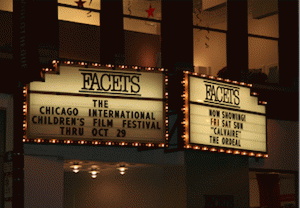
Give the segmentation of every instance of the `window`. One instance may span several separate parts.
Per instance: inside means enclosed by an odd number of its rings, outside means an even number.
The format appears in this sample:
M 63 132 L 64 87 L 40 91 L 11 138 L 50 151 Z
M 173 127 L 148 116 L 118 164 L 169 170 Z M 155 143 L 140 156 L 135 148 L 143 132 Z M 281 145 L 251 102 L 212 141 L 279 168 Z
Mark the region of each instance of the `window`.
M 216 76 L 219 70 L 220 70 L 227 65 L 226 56 L 226 34 L 224 33 L 216 32 L 208 30 L 202 30 L 194 28 L 194 60 L 195 72 Z
M 0 10 L 2 11 L 6 11 L 11 12 L 13 11 L 13 0 L 1 0 L 0 6 Z
M 100 8 L 101 8 L 100 4 L 101 0 L 96 0 L 84 1 L 80 0 L 76 1 L 66 0 L 58 0 L 58 8 L 59 30 L 59 58 L 73 60 L 81 60 L 95 62 L 100 62 Z
M 58 19 L 61 20 L 80 23 L 85 24 L 100 26 L 100 0 L 96 0 L 84 1 L 80 0 L 76 1 L 70 0 L 58 0 Z
M 123 0 L 124 27 L 125 45 L 125 65 L 135 65 L 147 67 L 161 67 L 161 62 L 160 64 L 161 56 L 161 41 L 160 37 L 161 31 L 161 0 Z
M 279 26 L 278 23 L 278 7 L 277 0 L 268 1 L 248 0 L 248 36 L 249 58 L 249 66 L 250 72 L 257 73 L 264 73 L 266 83 L 279 83 L 278 51 Z
M 219 70 L 220 70 L 227 65 L 226 54 L 226 41 L 227 19 L 227 11 L 226 0 L 218 0 L 214 1 L 208 0 L 193 0 L 193 14 L 194 36 L 194 60 L 195 72 L 216 76 Z
M 123 0 L 124 25 L 124 29 L 126 30 L 139 32 L 143 33 L 160 35 L 160 30 L 161 10 L 161 1 L 159 0 L 153 0 L 149 1 L 143 0 Z
M 212 28 L 216 29 L 227 30 L 227 11 L 226 0 L 193 0 L 193 24 L 196 26 Z

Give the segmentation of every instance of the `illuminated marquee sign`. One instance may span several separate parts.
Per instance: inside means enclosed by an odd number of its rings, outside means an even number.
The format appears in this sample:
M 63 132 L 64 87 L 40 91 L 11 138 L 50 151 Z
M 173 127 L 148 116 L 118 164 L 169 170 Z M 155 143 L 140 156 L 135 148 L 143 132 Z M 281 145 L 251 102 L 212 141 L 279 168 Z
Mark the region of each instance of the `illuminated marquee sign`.
M 32 82 L 28 89 L 28 104 L 26 138 L 25 140 L 36 139 L 33 141 L 69 141 L 70 143 L 77 142 L 84 144 L 88 142 L 92 142 L 98 144 L 102 142 L 126 144 L 133 144 L 137 146 L 141 144 L 149 144 L 149 146 L 158 146 L 163 147 L 165 143 L 167 132 L 166 128 L 167 124 L 166 115 L 167 106 L 166 101 L 165 82 L 168 80 L 164 73 L 159 71 L 133 70 L 112 69 L 107 67 L 97 68 L 83 68 L 71 66 L 60 66 L 60 74 L 55 74 L 45 73 L 45 82 Z
M 189 148 L 206 150 L 248 155 L 256 155 L 261 156 L 267 152 L 266 139 L 266 111 L 265 102 L 259 102 L 257 97 L 250 93 L 250 86 L 244 83 L 234 84 L 228 80 L 224 81 L 198 76 L 187 71 L 184 75 L 184 80 L 183 82 L 185 89 L 183 96 L 185 101 L 184 111 L 185 119 L 183 123 L 185 131 L 184 137 L 185 141 L 185 147 Z

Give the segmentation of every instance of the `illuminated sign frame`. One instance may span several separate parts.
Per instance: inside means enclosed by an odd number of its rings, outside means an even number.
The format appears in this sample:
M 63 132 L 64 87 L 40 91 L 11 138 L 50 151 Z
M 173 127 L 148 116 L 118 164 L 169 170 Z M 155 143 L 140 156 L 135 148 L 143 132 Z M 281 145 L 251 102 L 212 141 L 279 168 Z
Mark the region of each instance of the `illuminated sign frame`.
M 167 70 L 162 68 L 127 66 L 101 65 L 97 63 L 76 62 L 66 61 L 53 61 L 54 67 L 57 70 L 47 69 L 43 69 L 44 73 L 56 74 L 52 76 L 61 76 L 57 71 L 58 64 L 61 66 L 74 66 L 80 69 L 78 70 L 91 72 L 95 71 L 101 73 L 105 70 L 113 74 L 120 73 L 137 74 L 141 74 L 152 76 L 153 73 L 158 73 L 162 75 L 162 83 L 161 84 L 163 92 L 159 89 L 155 91 L 147 88 L 147 91 L 143 92 L 146 96 L 134 97 L 127 92 L 127 96 L 122 96 L 122 94 L 109 95 L 98 92 L 81 92 L 77 93 L 65 91 L 55 90 L 55 86 L 48 91 L 43 89 L 40 91 L 34 91 L 28 86 L 24 87 L 24 100 L 23 107 L 24 119 L 23 128 L 24 132 L 23 141 L 25 143 L 71 144 L 88 145 L 94 145 L 98 146 L 109 145 L 133 147 L 144 147 L 159 148 L 168 147 L 168 139 L 169 135 L 168 130 L 168 91 L 167 93 L 168 81 Z M 37 138 L 30 136 L 30 124 L 32 125 L 30 110 L 30 96 L 36 96 L 38 95 L 55 97 L 61 97 L 70 98 L 75 97 L 77 98 L 88 99 L 92 98 L 97 99 L 109 99 L 113 100 L 118 104 L 119 100 L 125 99 L 128 102 L 134 103 L 136 101 L 141 100 L 141 102 L 155 102 L 162 106 L 162 111 L 161 119 L 162 125 L 160 129 L 164 132 L 161 140 L 157 141 L 153 139 L 142 138 L 142 140 L 134 140 L 132 139 L 128 140 L 120 138 L 116 139 L 112 138 L 106 139 L 104 137 L 98 138 L 84 138 L 80 139 L 69 136 L 70 138 L 55 136 L 58 138 L 51 138 L 51 136 L 42 136 Z M 134 80 L 127 82 L 127 89 L 132 90 L 140 86 L 135 85 L 130 88 L 128 83 L 134 84 Z M 92 79 L 94 83 L 95 79 L 88 77 L 89 83 Z M 126 82 L 127 78 L 130 79 L 130 76 L 122 79 Z M 156 95 L 159 90 L 161 95 Z M 77 125 L 81 121 L 77 119 Z M 147 114 L 153 116 L 152 112 Z M 148 93 L 150 97 L 147 99 Z M 160 96 L 157 98 L 154 96 Z M 147 119 L 146 114 L 145 119 Z
M 217 78 L 213 76 L 208 76 L 204 74 L 200 74 L 186 71 L 183 74 L 183 80 L 182 82 L 184 89 L 182 96 L 184 105 L 182 109 L 183 113 L 183 122 L 182 120 L 183 133 L 182 138 L 184 142 L 184 148 L 189 149 L 206 151 L 223 153 L 261 157 L 268 157 L 267 142 L 267 122 L 265 110 L 266 101 L 258 101 L 257 95 L 258 94 L 249 90 L 252 86 L 252 84 L 241 83 L 227 79 Z M 207 118 L 213 120 L 218 123 L 209 124 L 215 126 L 207 127 L 203 127 L 204 124 L 199 124 L 199 127 L 214 130 L 216 125 L 218 127 L 221 119 L 213 119 L 209 118 L 209 109 L 217 109 L 223 113 L 233 112 L 232 115 L 237 112 L 236 116 L 244 116 L 249 115 L 255 118 L 258 117 L 265 122 L 265 129 L 263 129 L 265 136 L 265 151 L 239 148 L 232 146 L 227 147 L 218 143 L 220 141 L 210 144 L 204 142 L 199 142 L 193 143 L 191 142 L 195 137 L 191 139 L 195 133 L 191 131 L 191 110 L 194 112 L 200 112 L 203 114 L 204 110 Z M 235 98 L 234 89 L 247 89 L 250 93 L 249 95 L 244 95 L 251 100 L 252 105 L 255 99 L 255 106 L 261 106 L 257 113 L 254 105 L 253 107 L 244 102 L 242 108 L 233 106 L 235 101 L 238 106 L 240 101 L 238 96 L 236 96 L 236 101 L 232 100 Z M 195 78 L 203 83 L 208 83 L 206 86 L 205 96 L 212 96 L 208 99 L 204 98 L 203 94 L 198 93 L 190 94 L 191 90 L 191 77 Z M 229 87 L 227 89 L 218 89 L 225 94 L 225 90 L 229 93 L 223 96 L 222 107 L 209 99 L 216 98 L 217 102 L 221 102 L 213 93 L 210 88 L 212 85 Z M 199 106 L 199 110 L 195 111 L 195 106 Z M 191 101 L 191 95 L 193 99 L 200 99 L 195 101 Z M 193 91 L 199 90 L 193 86 L 194 87 Z M 201 136 L 200 141 L 203 141 Z M 194 109 L 191 109 L 192 105 Z M 206 123 L 211 121 L 205 121 Z M 227 131 L 222 129 L 224 132 Z M 232 140 L 234 142 L 238 141 Z

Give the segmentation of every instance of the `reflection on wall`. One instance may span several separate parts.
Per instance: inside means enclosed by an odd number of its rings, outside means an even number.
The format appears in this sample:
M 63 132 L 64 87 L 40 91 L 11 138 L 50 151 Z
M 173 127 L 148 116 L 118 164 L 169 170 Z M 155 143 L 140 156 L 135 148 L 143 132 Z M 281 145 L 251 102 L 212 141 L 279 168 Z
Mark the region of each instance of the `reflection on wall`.
M 183 173 L 184 169 L 183 167 L 171 167 L 169 168 L 161 166 L 149 165 L 147 167 L 137 168 L 129 168 L 125 175 L 120 175 L 118 171 L 112 169 L 110 170 L 101 170 L 96 179 L 92 179 L 91 177 L 87 172 L 81 171 L 79 173 L 65 172 L 64 181 L 64 208 L 71 208 L 76 207 L 85 208 L 108 207 L 112 208 L 127 207 L 141 207 L 145 208 L 150 207 L 186 207 L 186 199 L 185 178 Z M 182 177 L 178 177 L 180 173 Z
M 222 33 L 215 32 L 209 31 L 209 32 L 205 30 L 194 29 L 194 66 L 198 66 L 211 67 L 211 75 L 216 76 L 219 70 L 221 69 L 227 65 L 226 56 L 226 34 Z

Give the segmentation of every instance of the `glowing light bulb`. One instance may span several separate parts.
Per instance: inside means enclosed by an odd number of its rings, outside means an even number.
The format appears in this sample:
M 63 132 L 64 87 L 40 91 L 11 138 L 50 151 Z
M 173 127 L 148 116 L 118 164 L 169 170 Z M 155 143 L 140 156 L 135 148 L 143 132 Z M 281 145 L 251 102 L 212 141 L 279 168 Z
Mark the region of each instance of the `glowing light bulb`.
M 123 175 L 125 174 L 125 172 L 128 168 L 125 167 L 125 165 L 120 165 L 119 169 L 118 167 L 117 169 L 118 169 L 120 174 Z
M 81 166 L 82 168 L 81 164 L 80 166 L 78 162 L 74 162 L 73 165 L 70 166 L 70 167 L 74 173 L 78 173 L 80 170 Z
M 89 174 L 90 173 L 92 178 L 95 179 L 96 178 L 98 173 L 100 173 L 99 168 L 98 166 L 94 165 L 90 168 Z

